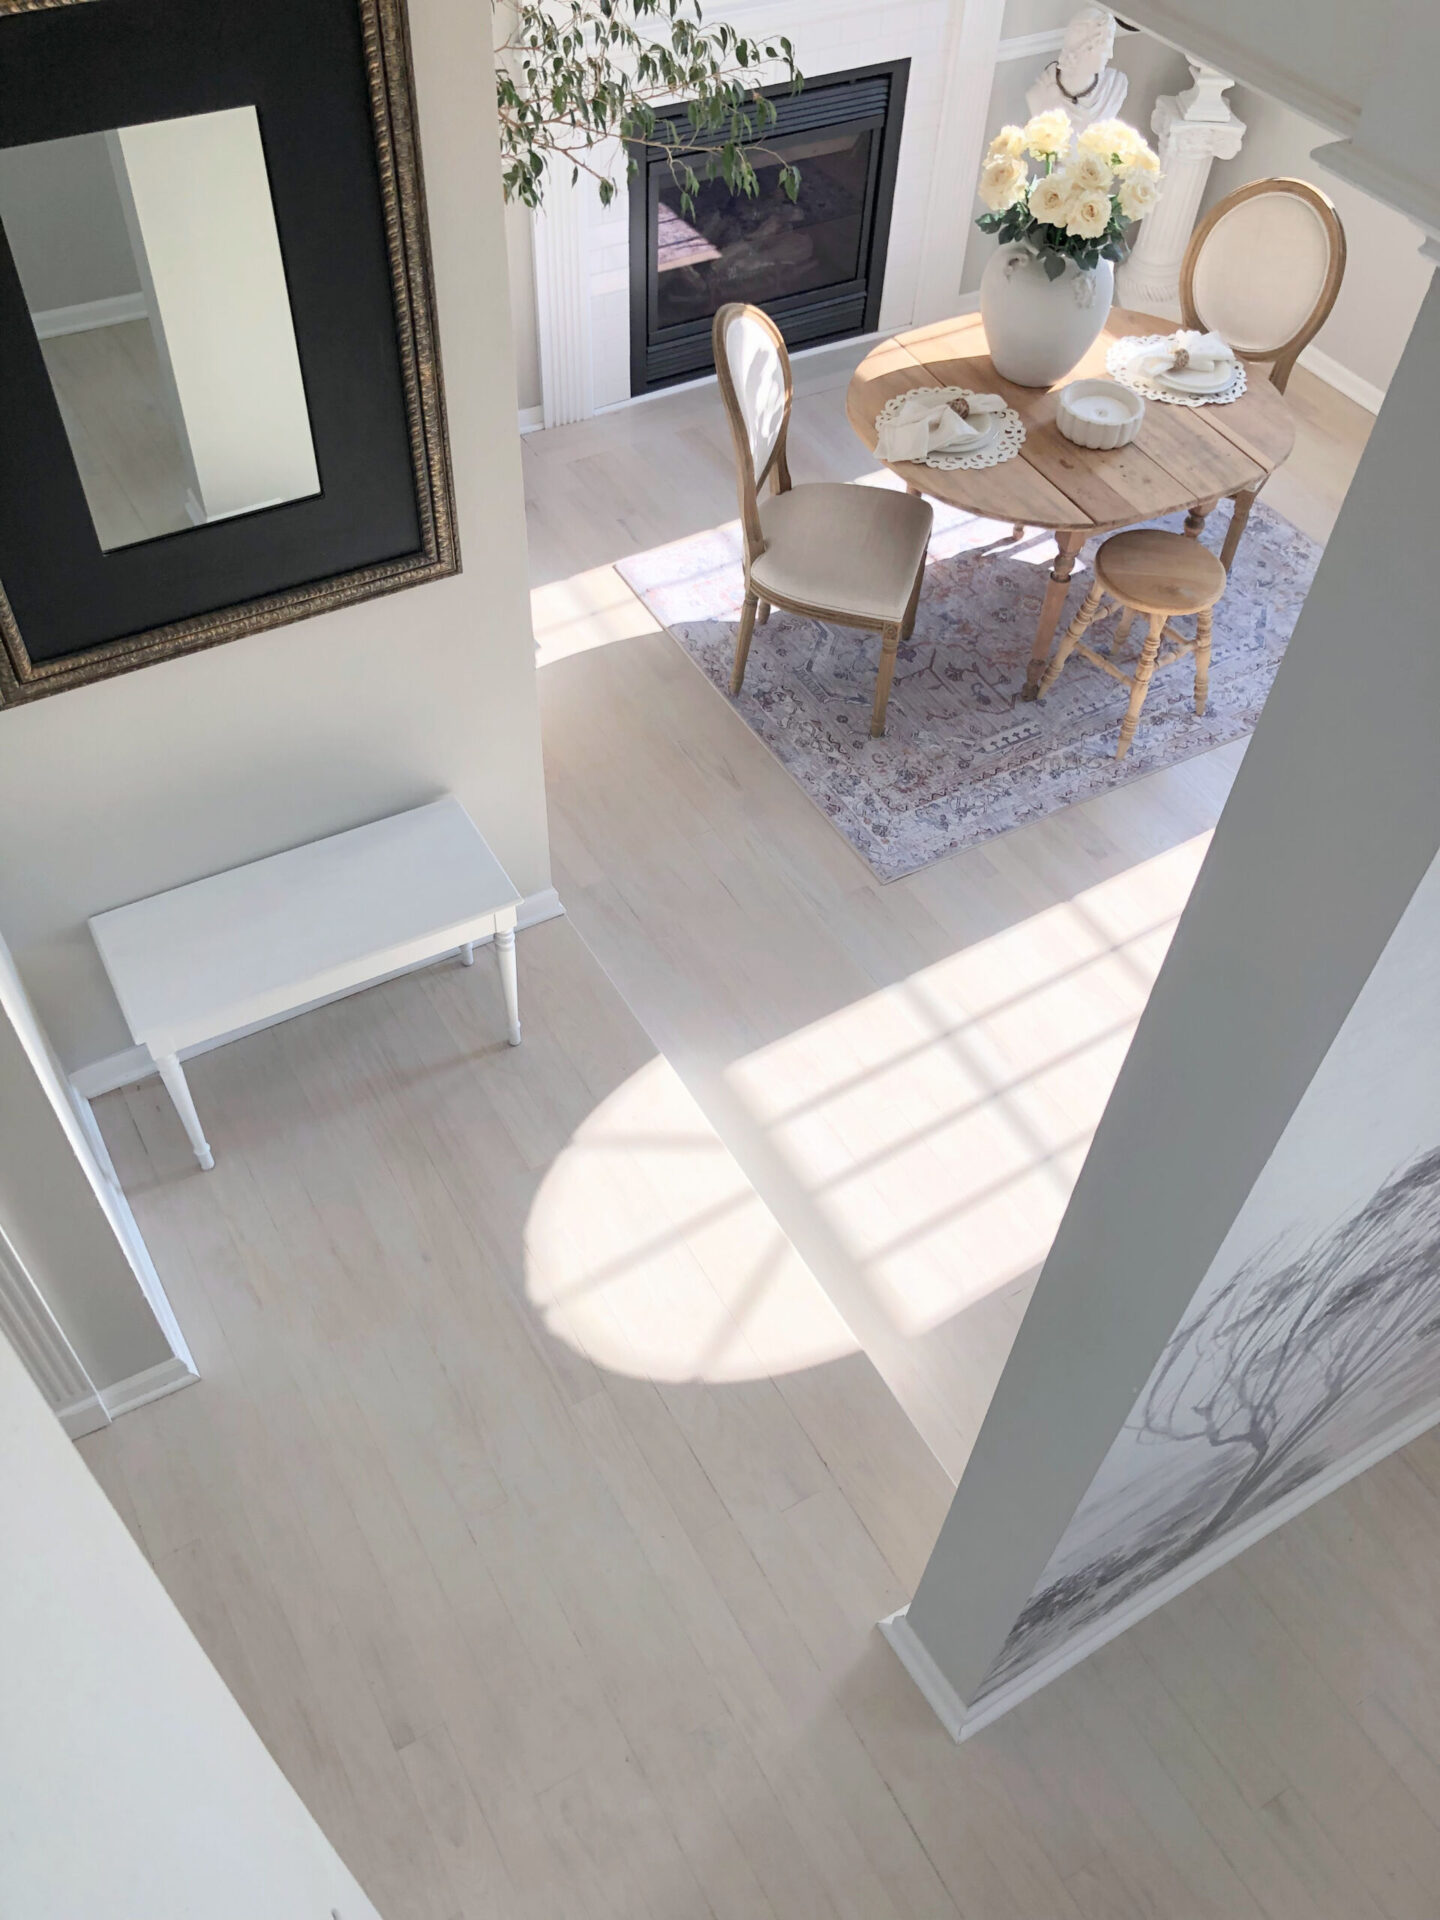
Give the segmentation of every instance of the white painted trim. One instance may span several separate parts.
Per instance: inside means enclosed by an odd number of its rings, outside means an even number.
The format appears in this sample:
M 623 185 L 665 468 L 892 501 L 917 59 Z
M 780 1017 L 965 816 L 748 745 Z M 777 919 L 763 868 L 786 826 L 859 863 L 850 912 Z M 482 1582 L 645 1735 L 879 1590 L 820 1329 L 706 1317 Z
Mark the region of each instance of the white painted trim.
M 1312 344 L 1301 351 L 1298 364 L 1310 371 L 1342 394 L 1358 403 L 1372 413 L 1378 414 L 1385 398 L 1385 391 L 1347 368 L 1338 361 Z
M 963 284 L 966 256 L 973 230 L 971 196 L 980 171 L 1004 13 L 1004 0 L 964 0 L 958 11 L 952 0 L 941 116 L 935 139 L 911 324 L 922 325 L 948 317 Z
M 138 290 L 132 293 L 38 311 L 31 317 L 36 334 L 42 340 L 145 319 L 148 312 L 144 294 Z
M 999 39 L 995 55 L 996 63 L 1029 58 L 1041 60 L 1059 52 L 1064 42 L 1065 29 L 1059 28 Z
M 908 1622 L 908 1608 L 903 1608 L 879 1622 L 880 1630 L 921 1693 L 953 1740 L 958 1742 L 966 1736 L 965 1705 Z
M 533 406 L 519 409 L 518 414 L 518 430 L 522 436 L 544 429 L 545 424 L 543 406 Z
M 0 1226 L 0 1329 L 10 1340 L 48 1404 L 64 1418 L 64 1410 L 74 1403 L 95 1398 L 94 1384 L 8 1236 Z M 107 1417 L 97 1403 L 98 1418 L 92 1424 L 106 1425 Z
M 71 1438 L 77 1439 L 108 1424 L 114 1419 L 193 1383 L 199 1377 L 193 1366 L 175 1356 L 166 1361 L 90 1394 L 57 1410 L 62 1424 Z
M 954 1739 L 966 1740 L 1036 1693 L 1128 1629 L 1332 1493 L 1440 1424 L 1440 1400 L 1435 1401 L 1388 1434 L 1380 1437 L 1243 1524 L 1091 1626 L 968 1711 L 900 1611 L 879 1624 L 922 1693 Z
M 158 1070 L 146 1046 L 134 1045 L 72 1071 L 69 1083 L 84 1102 L 152 1076 Z M 180 1060 L 187 1060 L 256 1032 L 387 981 L 436 965 L 449 964 L 451 955 L 437 959 L 430 957 L 234 1031 L 181 1050 Z M 564 914 L 565 910 L 555 888 L 548 887 L 524 898 L 517 911 L 516 927 L 522 931 Z M 489 937 L 474 944 L 490 945 Z
M 557 164 L 550 169 L 544 203 L 533 215 L 533 249 L 537 327 L 541 374 L 543 425 L 549 429 L 590 417 L 595 412 L 587 241 L 593 185 L 586 174 L 573 184 Z

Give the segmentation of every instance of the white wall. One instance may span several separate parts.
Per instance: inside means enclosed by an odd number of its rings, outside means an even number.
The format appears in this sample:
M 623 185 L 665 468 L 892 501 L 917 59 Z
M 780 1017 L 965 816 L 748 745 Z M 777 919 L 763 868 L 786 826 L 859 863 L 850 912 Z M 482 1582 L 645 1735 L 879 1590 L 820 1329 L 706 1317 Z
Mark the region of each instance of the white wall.
M 143 280 L 158 353 L 175 406 L 174 426 L 188 454 L 196 523 L 315 494 L 320 484 L 259 124 L 253 105 L 123 128 L 107 140 Z
M 489 106 L 489 9 L 470 0 L 412 0 L 410 13 L 463 563 L 461 575 L 0 713 L 0 810 L 7 836 L 0 872 L 0 921 L 46 1026 L 69 1068 L 107 1056 L 130 1042 L 84 925 L 87 914 L 455 791 L 525 894 L 549 885 L 545 818 L 495 124 Z
M 141 285 L 102 134 L 96 133 L 0 150 L 0 216 L 31 312 L 42 312 L 137 293 Z
M 0 1339 L 0 1530 L 6 1566 L 0 1598 L 0 1913 L 21 1920 L 290 1920 L 378 1920 L 372 1906 L 276 1766 L 5 1342 Z
M 1421 231 L 1403 215 L 1335 177 L 1310 157 L 1313 150 L 1332 138 L 1328 130 L 1251 88 L 1238 86 L 1228 95 L 1235 114 L 1246 123 L 1247 133 L 1240 153 L 1232 160 L 1216 162 L 1206 189 L 1205 207 L 1253 179 L 1290 175 L 1310 181 L 1333 199 L 1346 230 L 1348 253 L 1346 276 L 1331 316 L 1313 346 L 1368 386 L 1382 393 L 1388 386 L 1426 291 L 1432 266 L 1420 257 Z

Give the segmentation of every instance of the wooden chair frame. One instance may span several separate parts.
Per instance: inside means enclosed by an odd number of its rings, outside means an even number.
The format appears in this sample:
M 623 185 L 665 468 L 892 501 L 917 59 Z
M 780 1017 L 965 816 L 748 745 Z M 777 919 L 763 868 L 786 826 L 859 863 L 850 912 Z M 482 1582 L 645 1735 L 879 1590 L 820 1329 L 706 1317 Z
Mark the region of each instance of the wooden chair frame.
M 1305 202 L 1318 216 L 1328 235 L 1330 254 L 1329 265 L 1318 299 L 1304 322 L 1293 335 L 1272 347 L 1235 349 L 1247 364 L 1268 365 L 1268 379 L 1283 394 L 1300 353 L 1318 333 L 1333 309 L 1344 275 L 1347 257 L 1346 235 L 1335 206 L 1323 192 L 1301 179 L 1277 176 L 1248 183 L 1216 204 L 1197 227 L 1188 243 L 1181 272 L 1180 303 L 1184 326 L 1204 332 L 1206 325 L 1196 306 L 1194 292 L 1195 274 L 1202 252 L 1214 229 L 1235 207 L 1251 199 L 1284 193 Z M 1258 488 L 1232 495 L 1232 514 L 1220 555 L 1228 573 L 1258 493 Z
M 767 480 L 776 495 L 792 490 L 786 446 L 794 393 L 791 364 L 781 332 L 763 308 L 731 302 L 717 310 L 712 329 L 715 366 L 734 444 L 745 558 L 746 591 L 737 638 L 731 682 L 732 697 L 740 694 L 755 626 L 767 622 L 772 601 L 761 597 L 751 584 L 750 568 L 767 549 L 759 511 L 760 492 Z M 762 471 L 755 472 L 748 429 L 730 367 L 726 341 L 729 328 L 742 314 L 758 322 L 768 334 L 780 358 L 784 376 L 784 409 L 775 445 Z M 813 605 L 772 593 L 774 603 L 800 615 L 881 633 L 882 647 L 870 728 L 871 737 L 882 736 L 899 643 L 912 633 L 924 571 L 923 558 L 902 622 L 884 623 L 839 609 Z

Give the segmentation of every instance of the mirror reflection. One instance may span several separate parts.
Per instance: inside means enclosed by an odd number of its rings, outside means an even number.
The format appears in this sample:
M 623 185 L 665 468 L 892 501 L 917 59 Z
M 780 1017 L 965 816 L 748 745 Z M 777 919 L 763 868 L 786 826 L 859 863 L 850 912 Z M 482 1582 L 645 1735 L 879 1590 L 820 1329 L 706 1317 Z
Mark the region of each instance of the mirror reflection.
M 316 494 L 320 484 L 257 116 L 251 106 L 0 150 L 0 217 L 44 357 L 101 548 L 105 551 Z

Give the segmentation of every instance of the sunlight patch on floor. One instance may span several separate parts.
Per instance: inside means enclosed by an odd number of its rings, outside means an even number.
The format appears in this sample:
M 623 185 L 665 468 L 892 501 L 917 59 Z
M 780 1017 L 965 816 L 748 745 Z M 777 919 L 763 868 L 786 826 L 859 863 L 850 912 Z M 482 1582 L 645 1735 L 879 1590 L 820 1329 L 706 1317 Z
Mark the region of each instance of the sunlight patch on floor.
M 732 1382 L 759 1379 L 825 1363 L 858 1350 L 856 1339 L 778 1227 L 669 1064 L 657 1056 L 588 1115 L 548 1173 L 531 1208 L 526 1235 L 527 1291 L 553 1333 L 608 1370 L 662 1381 Z
M 1206 848 L 1207 833 L 1152 858 L 752 1053 L 729 1070 L 730 1084 L 857 1267 L 892 1325 L 906 1337 L 923 1333 L 1032 1270 L 1048 1250 Z
M 656 631 L 656 621 L 612 566 L 604 565 L 531 590 L 531 605 L 538 667 L 544 667 L 575 655 Z

